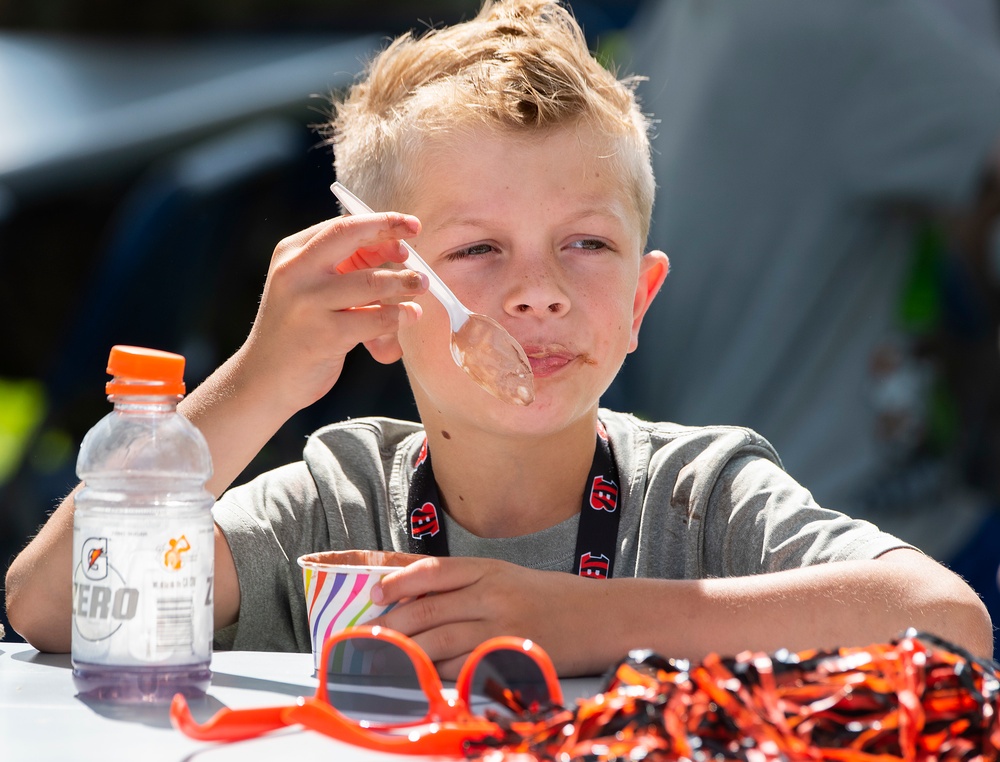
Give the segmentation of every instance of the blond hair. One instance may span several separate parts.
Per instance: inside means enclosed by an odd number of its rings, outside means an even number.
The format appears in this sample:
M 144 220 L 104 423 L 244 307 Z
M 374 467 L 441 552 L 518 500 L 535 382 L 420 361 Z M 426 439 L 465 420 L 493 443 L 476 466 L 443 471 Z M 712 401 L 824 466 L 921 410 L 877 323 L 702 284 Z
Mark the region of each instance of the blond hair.
M 644 241 L 652 206 L 654 188 L 648 136 L 648 122 L 640 110 L 634 92 L 635 79 L 620 80 L 593 57 L 576 19 L 555 0 L 487 0 L 475 19 L 415 36 L 410 32 L 396 39 L 371 62 L 365 74 L 334 107 L 334 115 L 325 130 L 334 148 L 336 176 L 374 208 L 393 208 L 411 192 L 407 160 L 416 157 L 431 136 L 447 136 L 482 125 L 515 135 L 586 124 L 608 147 L 599 160 L 608 161 L 634 199 Z

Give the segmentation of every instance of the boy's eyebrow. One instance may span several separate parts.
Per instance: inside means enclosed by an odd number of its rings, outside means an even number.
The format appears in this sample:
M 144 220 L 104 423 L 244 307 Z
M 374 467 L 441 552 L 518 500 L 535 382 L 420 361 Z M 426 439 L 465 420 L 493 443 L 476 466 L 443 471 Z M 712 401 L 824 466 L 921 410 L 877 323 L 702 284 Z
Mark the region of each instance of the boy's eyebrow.
M 464 226 L 477 227 L 488 227 L 492 225 L 484 218 L 480 218 L 469 216 L 457 216 L 447 217 L 426 227 L 436 230 L 440 230 L 452 227 L 460 227 Z
M 468 215 L 454 215 L 426 226 L 433 230 L 438 231 L 453 227 L 497 227 L 501 221 Z M 593 217 L 607 217 L 617 219 L 617 215 L 611 205 L 604 205 L 599 207 L 589 207 L 571 215 L 565 219 L 562 223 L 571 223 Z

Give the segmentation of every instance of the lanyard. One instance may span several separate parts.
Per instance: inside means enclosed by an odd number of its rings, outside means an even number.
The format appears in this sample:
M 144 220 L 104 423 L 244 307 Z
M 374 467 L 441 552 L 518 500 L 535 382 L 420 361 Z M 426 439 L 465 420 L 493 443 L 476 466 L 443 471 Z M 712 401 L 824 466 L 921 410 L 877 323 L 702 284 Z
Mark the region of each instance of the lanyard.
M 579 576 L 598 579 L 612 578 L 620 516 L 618 508 L 618 474 L 605 427 L 598 421 L 594 460 L 584 490 L 575 551 L 575 569 Z M 448 557 L 449 553 L 441 501 L 433 475 L 426 436 L 415 461 L 410 488 L 408 510 L 409 552 Z

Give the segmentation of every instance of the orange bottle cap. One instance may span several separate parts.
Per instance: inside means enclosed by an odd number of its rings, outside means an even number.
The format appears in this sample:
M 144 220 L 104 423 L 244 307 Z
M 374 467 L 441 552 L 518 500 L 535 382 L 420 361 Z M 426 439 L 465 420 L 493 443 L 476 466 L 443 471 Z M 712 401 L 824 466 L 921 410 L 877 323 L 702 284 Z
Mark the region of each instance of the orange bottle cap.
M 181 355 L 153 349 L 122 345 L 116 345 L 111 349 L 107 371 L 114 378 L 106 384 L 106 393 L 110 396 L 122 395 L 145 396 L 171 396 L 180 398 L 186 393 L 183 378 L 186 359 Z

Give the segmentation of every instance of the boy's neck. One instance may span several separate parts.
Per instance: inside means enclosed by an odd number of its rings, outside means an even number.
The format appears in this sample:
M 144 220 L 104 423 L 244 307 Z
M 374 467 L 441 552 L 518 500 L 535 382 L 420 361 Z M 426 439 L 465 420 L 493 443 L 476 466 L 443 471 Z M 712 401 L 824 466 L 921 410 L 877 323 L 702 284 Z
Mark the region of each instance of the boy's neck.
M 480 537 L 514 537 L 540 531 L 560 523 L 579 512 L 587 478 L 593 460 L 596 438 L 596 410 L 592 420 L 585 419 L 554 435 L 537 438 L 514 437 L 501 439 L 478 431 L 447 429 L 448 435 L 438 426 L 426 427 L 434 475 L 444 507 L 450 516 L 469 532 Z

